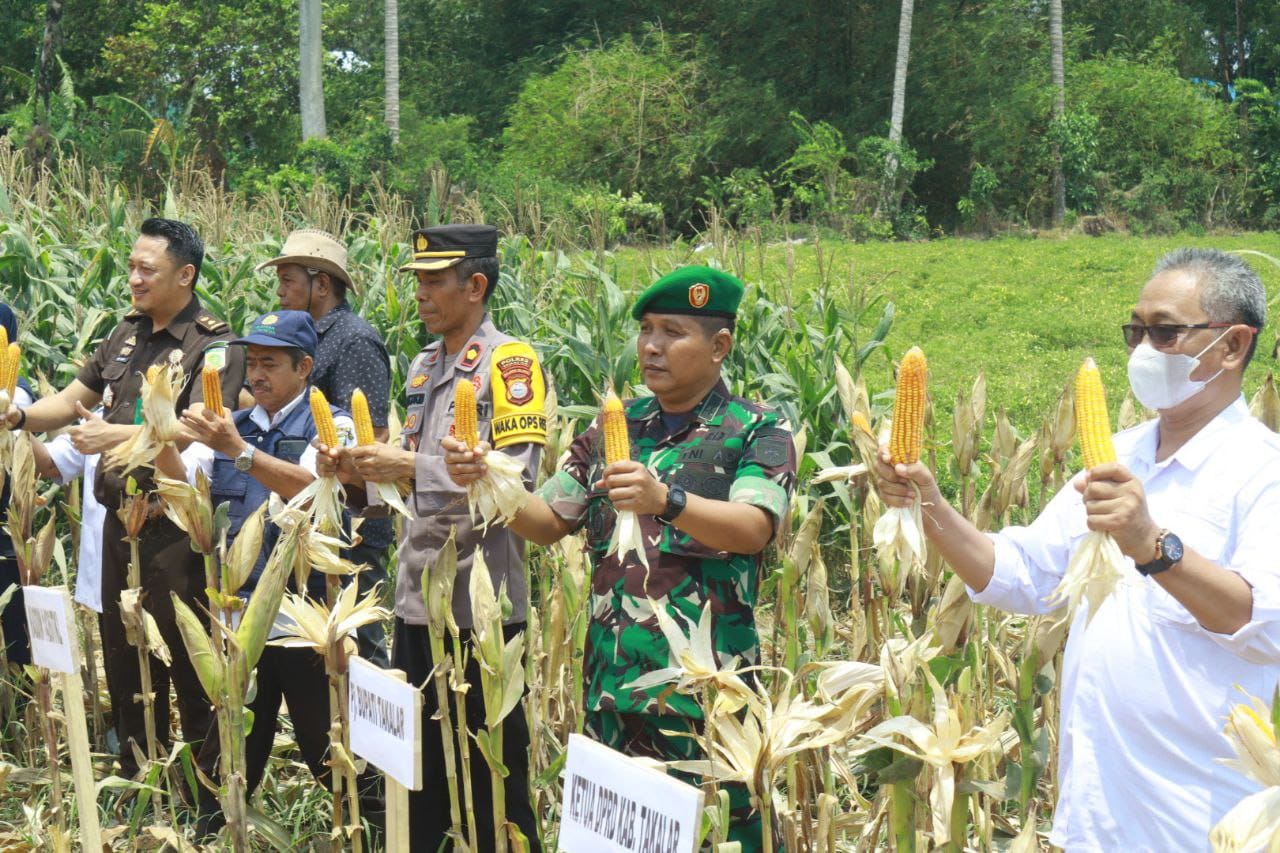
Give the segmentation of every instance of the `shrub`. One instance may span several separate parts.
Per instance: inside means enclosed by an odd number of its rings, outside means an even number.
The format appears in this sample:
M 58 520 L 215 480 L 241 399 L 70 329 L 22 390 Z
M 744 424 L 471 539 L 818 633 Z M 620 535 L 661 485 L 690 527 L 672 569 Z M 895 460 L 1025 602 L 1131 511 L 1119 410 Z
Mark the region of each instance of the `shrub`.
M 685 51 L 680 41 L 657 30 L 637 41 L 628 35 L 604 48 L 569 50 L 554 71 L 527 80 L 509 114 L 509 123 L 502 136 L 504 165 L 524 174 L 535 174 L 572 185 L 604 185 L 628 197 L 638 193 L 678 218 L 688 212 L 687 186 L 700 171 L 709 142 L 706 110 L 700 109 L 705 96 L 705 79 L 699 62 Z

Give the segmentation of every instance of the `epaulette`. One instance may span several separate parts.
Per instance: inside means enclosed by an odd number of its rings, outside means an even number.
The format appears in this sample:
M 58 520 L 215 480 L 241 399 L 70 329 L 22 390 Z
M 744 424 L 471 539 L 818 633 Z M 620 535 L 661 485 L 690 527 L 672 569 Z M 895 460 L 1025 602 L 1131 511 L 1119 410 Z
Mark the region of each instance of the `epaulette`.
M 196 323 L 203 329 L 208 332 L 218 334 L 227 332 L 231 329 L 227 323 L 208 313 L 202 312 L 196 317 Z

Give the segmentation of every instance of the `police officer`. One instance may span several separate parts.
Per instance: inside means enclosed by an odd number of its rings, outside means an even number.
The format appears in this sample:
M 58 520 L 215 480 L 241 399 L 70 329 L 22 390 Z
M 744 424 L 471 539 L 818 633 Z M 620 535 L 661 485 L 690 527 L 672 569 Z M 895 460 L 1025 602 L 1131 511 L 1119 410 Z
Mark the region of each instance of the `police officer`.
M 659 700 L 667 684 L 644 690 L 628 687 L 638 676 L 670 666 L 670 648 L 646 599 L 652 599 L 680 623 L 713 602 L 712 640 L 719 666 L 758 664 L 759 644 L 754 618 L 762 554 L 785 519 L 795 476 L 795 456 L 791 433 L 776 411 L 730 394 L 720 370 L 731 349 L 736 312 L 744 286 L 730 274 L 704 267 L 684 267 L 660 279 L 641 294 L 631 312 L 641 325 L 636 347 L 644 381 L 653 394 L 626 403 L 626 418 L 633 459 L 605 466 L 602 437 L 595 425 L 574 440 L 564 467 L 528 503 L 509 527 L 531 541 L 546 545 L 584 527 L 593 565 L 591 615 L 585 654 L 586 725 L 590 734 L 613 749 L 666 761 L 699 759 L 697 739 L 667 732 L 696 733 L 703 715 L 696 700 L 679 692 Z M 746 787 L 728 785 L 732 814 L 729 838 L 749 850 L 761 848 L 760 816 L 752 814 Z M 619 510 L 635 511 L 642 529 L 648 567 L 632 552 L 607 553 Z M 473 481 L 483 469 L 483 445 L 475 455 L 450 438 L 444 443 L 451 478 L 460 485 Z
M 318 434 L 307 395 L 318 339 L 312 317 L 303 311 L 278 311 L 262 316 L 252 325 L 250 334 L 231 343 L 246 346 L 246 377 L 256 405 L 221 417 L 204 408 L 186 411 L 181 421 L 209 451 L 200 461 L 210 476 L 213 505 L 229 504 L 228 541 L 237 536 L 246 519 L 266 502 L 273 491 L 289 501 L 314 479 L 316 450 L 311 444 Z M 273 745 L 282 700 L 287 704 L 298 749 L 316 779 L 327 782 L 329 770 L 324 762 L 329 743 L 329 695 L 323 658 L 309 649 L 290 649 L 267 644 L 257 665 L 255 698 L 248 706 L 255 722 L 246 738 L 248 796 L 252 794 L 261 780 Z M 276 525 L 267 522 L 258 559 L 240 593 L 245 598 L 251 596 L 281 533 Z M 342 446 L 354 445 L 354 427 L 349 415 L 330 405 Z M 312 570 L 305 590 L 298 590 L 291 576 L 288 588 L 325 601 L 325 575 Z
M 347 267 L 347 248 L 328 232 L 307 228 L 290 232 L 278 256 L 260 264 L 257 269 L 274 268 L 278 282 L 277 295 L 282 309 L 307 312 L 314 321 L 318 340 L 310 382 L 324 393 L 329 402 L 349 411 L 352 392 L 359 387 L 366 396 L 376 438 L 384 443 L 388 437 L 388 417 L 391 373 L 387 349 L 376 330 L 350 308 L 346 296 L 357 289 Z M 395 537 L 392 522 L 383 510 L 364 520 L 358 530 L 361 541 L 342 555 L 351 561 L 368 567 L 357 576 L 361 595 L 387 579 L 387 550 Z M 387 666 L 386 636 L 382 624 L 369 624 L 357 630 L 361 656 L 380 666 Z
M 523 564 L 524 541 L 496 524 L 483 533 L 472 527 L 465 491 L 450 481 L 439 444 L 453 427 L 454 384 L 469 381 L 476 389 L 480 432 L 497 448 L 523 462 L 525 481 L 532 486 L 547 433 L 543 398 L 530 376 L 541 368 L 531 347 L 498 331 L 487 313 L 488 301 L 498 281 L 497 229 L 482 225 L 448 225 L 414 232 L 412 261 L 401 269 L 416 273 L 418 314 L 435 340 L 417 355 L 407 375 L 406 417 L 401 449 L 379 444 L 334 453 L 342 479 L 357 488 L 348 492 L 358 500 L 366 482 L 412 481 L 411 512 L 399 549 L 392 660 L 416 684 L 425 684 L 433 668 L 422 588 L 424 567 L 434 565 L 451 529 L 457 527 L 458 575 L 452 602 L 453 616 L 469 642 L 472 616 L 467 583 L 475 550 L 482 547 L 495 590 L 505 586 L 513 608 L 504 628 L 507 640 L 525 628 L 529 596 Z M 438 850 L 451 826 L 448 797 L 440 791 L 446 772 L 434 689 L 424 693 L 423 774 L 433 783 L 410 795 L 410 831 L 413 850 Z M 523 713 L 505 719 L 503 761 L 508 770 L 505 793 L 507 818 L 525 834 L 533 850 L 541 849 L 528 786 L 529 736 Z M 474 743 L 455 743 L 455 750 L 470 748 L 477 838 L 488 850 L 494 839 L 490 785 L 473 768 L 486 766 Z M 467 724 L 472 733 L 483 727 L 484 704 L 475 654 L 468 663 Z
M 189 225 L 175 220 L 152 218 L 144 221 L 128 260 L 128 281 L 134 307 L 86 362 L 69 387 L 5 418 L 9 427 L 41 432 L 68 426 L 79 417 L 84 421 L 71 429 L 73 443 L 85 454 L 102 453 L 129 439 L 140 426 L 140 391 L 147 367 L 177 358 L 186 377 L 176 402 L 176 411 L 202 405 L 201 369 L 206 363 L 220 368 L 224 400 L 237 400 L 244 376 L 242 351 L 226 349 L 232 335 L 228 326 L 203 308 L 194 290 L 203 258 L 203 242 Z M 205 581 L 201 556 L 192 551 L 187 536 L 165 516 L 159 500 L 152 497 L 140 544 L 143 603 L 156 621 L 173 657 L 171 667 L 151 658 L 155 730 L 163 746 L 168 745 L 170 679 L 175 687 L 184 740 L 194 745 L 203 743 L 198 762 L 211 775 L 216 767 L 217 738 L 209 738 L 215 714 L 196 676 L 175 621 L 170 592 L 175 593 L 195 611 L 201 612 Z M 108 510 L 103 525 L 103 611 L 100 623 L 108 685 L 121 751 L 122 774 L 135 774 L 134 747 L 146 751 L 139 661 L 126 639 L 120 616 L 120 594 L 126 587 L 130 553 L 122 522 L 114 510 L 121 506 L 129 476 L 146 492 L 153 486 L 149 471 L 107 471 L 98 469 L 94 494 Z M 102 402 L 102 417 L 89 411 Z

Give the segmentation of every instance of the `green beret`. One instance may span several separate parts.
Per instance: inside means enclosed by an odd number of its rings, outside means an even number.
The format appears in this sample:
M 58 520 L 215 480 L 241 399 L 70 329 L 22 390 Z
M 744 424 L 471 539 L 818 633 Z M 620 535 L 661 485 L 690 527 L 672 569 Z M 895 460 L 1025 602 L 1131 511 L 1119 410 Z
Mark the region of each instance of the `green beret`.
M 731 274 L 704 266 L 690 266 L 680 268 L 664 276 L 650 286 L 637 298 L 631 314 L 638 321 L 646 312 L 702 316 L 735 317 L 744 292 L 744 284 Z

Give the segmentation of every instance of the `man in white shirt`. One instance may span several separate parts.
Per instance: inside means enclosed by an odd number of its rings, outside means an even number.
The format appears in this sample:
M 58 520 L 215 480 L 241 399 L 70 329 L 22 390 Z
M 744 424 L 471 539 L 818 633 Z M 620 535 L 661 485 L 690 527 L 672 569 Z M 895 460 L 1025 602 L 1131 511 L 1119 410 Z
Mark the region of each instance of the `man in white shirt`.
M 1103 601 L 1090 623 L 1084 604 L 1073 622 L 1063 664 L 1059 794 L 1051 842 L 1068 850 L 1207 850 L 1209 830 L 1238 801 L 1257 790 L 1257 784 L 1217 761 L 1234 755 L 1222 731 L 1228 710 L 1248 693 L 1270 700 L 1280 676 L 1280 439 L 1249 415 L 1241 394 L 1243 374 L 1265 320 L 1266 294 L 1257 274 L 1235 256 L 1214 250 L 1176 250 L 1159 261 L 1123 330 L 1130 354 L 1128 373 L 1136 398 L 1160 417 L 1115 436 L 1118 461 L 1081 473 L 1056 496 L 1032 524 L 984 535 L 948 504 L 924 464 L 890 466 L 885 452 L 875 468 L 881 494 L 889 506 L 910 506 L 919 490 L 926 536 L 968 586 L 972 600 L 1018 613 L 1044 613 L 1075 547 L 1089 529 L 1111 533 L 1130 566 L 1116 591 Z

